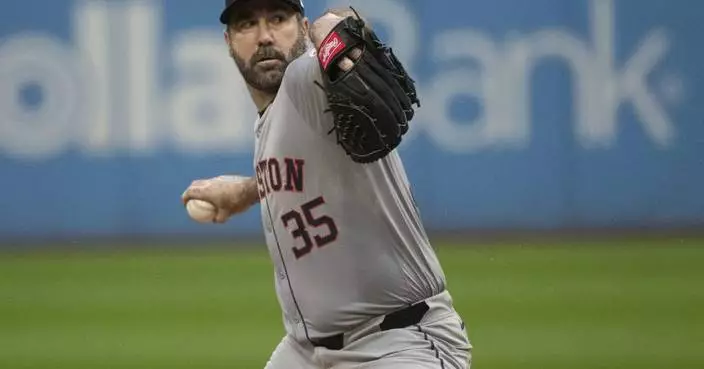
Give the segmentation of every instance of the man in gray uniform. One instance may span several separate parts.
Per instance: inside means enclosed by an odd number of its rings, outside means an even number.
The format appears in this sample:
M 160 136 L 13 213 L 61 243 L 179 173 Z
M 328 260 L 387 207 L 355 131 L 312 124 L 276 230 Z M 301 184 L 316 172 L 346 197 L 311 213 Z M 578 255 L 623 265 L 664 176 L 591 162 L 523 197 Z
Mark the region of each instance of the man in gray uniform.
M 254 176 L 228 180 L 221 177 L 194 181 L 184 193 L 182 200 L 198 199 L 210 202 L 217 207 L 216 222 L 224 223 L 233 215 L 246 211 L 253 204 L 260 203 L 267 247 L 274 264 L 277 293 L 287 334 L 274 352 L 266 368 L 469 368 L 471 347 L 462 320 L 453 307 L 442 269 L 426 234 L 412 196 L 402 162 L 395 150 L 378 160 L 364 164 L 351 160 L 331 133 L 333 122 L 326 93 L 317 83 L 323 80 L 318 52 L 329 33 L 350 11 L 330 10 L 310 26 L 300 0 L 228 0 L 221 17 L 227 44 L 259 111 L 255 127 Z M 354 64 L 350 56 L 339 60 L 338 67 L 345 71 Z M 329 55 L 332 47 L 323 45 Z

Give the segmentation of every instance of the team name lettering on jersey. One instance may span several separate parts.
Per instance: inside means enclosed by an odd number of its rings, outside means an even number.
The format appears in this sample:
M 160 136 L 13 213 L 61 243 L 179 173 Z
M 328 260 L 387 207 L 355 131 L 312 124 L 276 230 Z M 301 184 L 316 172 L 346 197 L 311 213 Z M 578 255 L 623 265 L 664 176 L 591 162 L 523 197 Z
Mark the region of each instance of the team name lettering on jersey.
M 256 169 L 256 174 L 260 196 L 262 197 L 275 192 L 285 191 L 290 192 L 302 192 L 304 181 L 304 159 L 286 158 L 282 160 L 275 158 L 268 158 L 258 161 Z

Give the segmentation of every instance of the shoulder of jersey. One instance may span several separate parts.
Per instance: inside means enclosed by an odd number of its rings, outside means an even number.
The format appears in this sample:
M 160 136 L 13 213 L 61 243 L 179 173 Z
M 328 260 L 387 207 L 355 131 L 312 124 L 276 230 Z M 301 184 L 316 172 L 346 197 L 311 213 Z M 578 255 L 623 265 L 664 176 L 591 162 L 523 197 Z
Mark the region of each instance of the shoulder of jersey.
M 287 67 L 282 84 L 300 86 L 307 83 L 319 73 L 318 63 L 316 55 L 315 48 L 310 49 L 291 62 Z
M 317 53 L 314 47 L 312 49 L 301 55 L 290 63 L 287 72 L 294 73 L 299 73 L 303 72 L 310 69 L 311 65 L 317 65 Z

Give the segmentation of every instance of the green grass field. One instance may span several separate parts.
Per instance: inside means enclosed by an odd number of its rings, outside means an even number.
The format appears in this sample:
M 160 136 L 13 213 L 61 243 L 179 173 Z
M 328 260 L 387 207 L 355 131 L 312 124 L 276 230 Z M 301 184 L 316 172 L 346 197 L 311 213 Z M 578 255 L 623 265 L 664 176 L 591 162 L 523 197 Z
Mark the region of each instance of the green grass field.
M 13 254 L 0 255 L 0 369 L 102 369 L 261 368 L 282 335 L 279 310 L 273 292 L 272 267 L 263 249 L 240 251 L 206 248 L 176 251 L 136 251 L 132 248 L 128 251 Z M 688 239 L 634 241 L 509 244 L 462 247 L 441 244 L 438 248 L 457 307 L 466 321 L 474 349 L 473 368 L 489 369 L 583 369 L 606 368 L 643 369 L 704 369 L 704 240 Z

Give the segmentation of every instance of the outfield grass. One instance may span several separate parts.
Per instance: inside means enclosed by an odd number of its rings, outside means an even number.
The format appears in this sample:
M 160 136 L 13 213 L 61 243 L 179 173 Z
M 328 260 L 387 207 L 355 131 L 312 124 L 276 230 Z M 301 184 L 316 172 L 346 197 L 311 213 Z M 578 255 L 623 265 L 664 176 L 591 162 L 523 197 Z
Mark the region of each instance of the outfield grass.
M 279 310 L 273 293 L 272 267 L 264 251 L 213 251 L 201 251 L 45 253 L 0 256 L 0 369 L 98 369 L 261 368 L 282 335 Z M 463 247 L 444 245 L 438 248 L 457 307 L 465 319 L 474 348 L 474 368 L 508 369 L 651 368 L 704 369 L 704 240 L 678 239 L 651 241 L 556 243 L 538 246 L 513 244 Z

